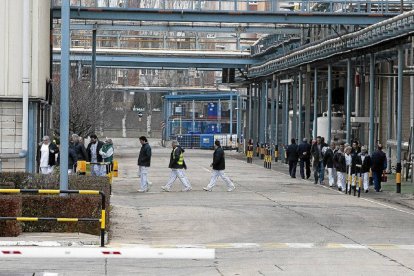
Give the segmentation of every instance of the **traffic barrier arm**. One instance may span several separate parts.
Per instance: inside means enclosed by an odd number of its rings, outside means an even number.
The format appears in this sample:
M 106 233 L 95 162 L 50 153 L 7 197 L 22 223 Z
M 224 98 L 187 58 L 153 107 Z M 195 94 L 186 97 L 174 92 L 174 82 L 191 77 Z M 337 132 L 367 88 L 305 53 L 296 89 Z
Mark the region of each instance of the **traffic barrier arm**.
M 38 194 L 72 194 L 95 195 L 101 195 L 101 219 L 91 218 L 60 218 L 38 217 L 0 217 L 0 220 L 32 221 L 34 222 L 41 221 L 71 222 L 88 221 L 96 221 L 100 222 L 101 247 L 104 247 L 105 238 L 106 218 L 106 198 L 105 194 L 101 191 L 95 190 L 63 190 L 41 189 L 0 189 L 0 193 L 15 194 L 19 193 Z

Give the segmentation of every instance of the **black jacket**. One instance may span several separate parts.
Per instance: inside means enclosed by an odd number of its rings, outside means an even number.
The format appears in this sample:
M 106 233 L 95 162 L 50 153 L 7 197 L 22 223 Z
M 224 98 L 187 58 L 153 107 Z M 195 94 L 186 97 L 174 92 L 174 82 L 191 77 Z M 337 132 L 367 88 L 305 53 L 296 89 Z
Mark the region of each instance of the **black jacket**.
M 73 146 L 73 150 L 75 151 L 77 158 L 77 160 L 87 160 L 88 156 L 87 157 L 87 152 L 85 146 L 81 143 L 75 143 Z
M 224 151 L 221 147 L 217 147 L 219 148 L 215 149 L 213 156 L 213 163 L 212 163 L 214 171 L 215 170 L 225 170 L 225 160 Z
M 55 143 L 50 143 L 49 146 L 49 153 L 48 164 L 49 166 L 53 166 L 56 165 L 56 154 L 60 153 L 59 152 L 59 149 Z M 37 158 L 36 158 L 38 166 L 40 165 L 41 152 L 40 152 L 42 144 L 40 144 L 37 149 Z
M 102 157 L 99 153 L 99 152 L 103 145 L 103 142 L 101 141 L 97 141 L 96 153 L 97 157 L 97 162 L 103 162 L 103 158 Z M 87 154 L 87 161 L 90 162 L 91 162 L 92 155 L 91 150 L 92 143 L 89 143 L 86 150 Z
M 78 159 L 77 158 L 77 157 L 74 146 L 73 144 L 69 144 L 68 155 L 68 169 L 74 169 L 74 165 L 76 165 Z M 58 162 L 60 166 L 60 154 L 59 154 L 57 162 Z
M 298 145 L 296 144 L 290 144 L 287 149 L 286 154 L 287 152 L 287 157 L 288 161 L 298 161 Z
M 180 169 L 187 168 L 184 160 L 183 159 L 183 164 L 178 164 L 180 157 L 181 154 L 185 152 L 180 146 L 176 146 L 171 152 L 169 166 L 169 168 L 174 169 Z
M 311 146 L 310 144 L 306 142 L 302 142 L 298 147 L 298 155 L 300 159 L 305 160 L 309 160 L 311 155 L 310 150 L 311 152 Z
M 138 160 L 138 164 L 139 166 L 150 167 L 152 153 L 151 152 L 151 148 L 148 143 L 146 143 L 142 145 L 139 155 Z
M 334 162 L 336 166 L 337 167 L 335 167 L 338 172 L 346 173 L 346 163 L 345 154 L 343 152 L 337 151 L 335 155 L 334 156 Z
M 373 152 L 371 158 L 372 163 L 371 166 L 372 171 L 377 171 L 375 172 L 382 171 L 386 168 L 386 157 L 385 153 L 381 150 L 377 150 Z
M 323 164 L 328 168 L 334 168 L 334 153 L 332 149 L 330 148 L 328 148 L 325 152 L 323 159 Z
M 352 161 L 351 170 L 351 174 L 355 174 L 360 171 L 357 170 L 357 169 L 356 165 L 358 161 L 358 157 L 359 151 L 353 149 L 351 152 Z
M 369 172 L 371 165 L 371 158 L 368 154 L 366 155 L 365 156 L 364 161 L 362 161 L 361 154 L 358 154 L 357 160 L 357 164 L 361 165 L 360 173 L 364 173 Z
M 317 143 L 313 144 L 312 143 L 311 149 L 311 153 L 314 158 L 314 162 L 316 162 L 323 161 L 322 150 L 323 146 L 321 143 L 320 148 L 319 150 L 318 145 Z

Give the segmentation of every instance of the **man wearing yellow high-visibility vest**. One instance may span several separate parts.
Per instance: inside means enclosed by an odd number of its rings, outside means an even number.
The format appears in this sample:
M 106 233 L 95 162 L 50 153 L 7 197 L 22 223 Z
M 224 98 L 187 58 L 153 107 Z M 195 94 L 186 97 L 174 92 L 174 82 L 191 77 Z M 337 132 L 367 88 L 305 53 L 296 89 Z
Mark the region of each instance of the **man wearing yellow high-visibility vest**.
M 184 186 L 184 188 L 182 191 L 186 192 L 191 190 L 192 189 L 191 185 L 184 172 L 183 169 L 187 169 L 184 159 L 184 149 L 182 149 L 179 145 L 178 141 L 174 140 L 172 142 L 172 148 L 173 148 L 170 156 L 170 160 L 169 167 L 172 171 L 171 172 L 170 177 L 166 185 L 161 187 L 162 191 L 169 192 L 174 182 L 177 178 L 178 177 Z

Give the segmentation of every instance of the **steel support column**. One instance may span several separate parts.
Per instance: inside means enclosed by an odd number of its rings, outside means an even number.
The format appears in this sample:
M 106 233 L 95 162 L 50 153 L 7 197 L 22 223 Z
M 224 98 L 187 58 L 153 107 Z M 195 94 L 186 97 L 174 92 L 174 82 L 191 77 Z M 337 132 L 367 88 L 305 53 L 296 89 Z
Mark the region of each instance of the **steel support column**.
M 195 131 L 195 100 L 193 100 L 192 103 L 192 130 L 194 134 Z
M 298 96 L 299 100 L 298 117 L 298 138 L 299 144 L 303 139 L 303 134 L 302 130 L 303 120 L 302 112 L 303 110 L 303 91 L 302 74 L 303 73 L 299 72 L 298 82 L 299 88 L 299 92 L 298 90 L 299 95 Z
M 60 108 L 60 190 L 68 190 L 68 161 L 69 139 L 69 111 L 70 93 L 69 89 L 70 71 L 70 21 L 70 0 L 63 0 L 62 2 L 61 39 L 61 71 L 60 69 L 61 83 Z
M 387 140 L 393 139 L 392 138 L 392 116 L 393 98 L 393 94 L 392 96 L 393 90 L 393 82 L 394 78 L 388 77 L 390 78 L 387 78 L 387 126 Z M 391 147 L 387 147 L 387 172 L 391 172 L 391 155 L 392 151 Z M 388 69 L 390 74 L 393 73 L 393 69 L 394 63 L 391 61 L 389 64 Z
M 238 140 L 240 144 L 241 142 L 241 115 L 242 117 L 241 110 L 241 99 L 240 94 L 238 94 L 236 100 L 237 98 L 237 111 L 236 115 L 237 119 L 236 128 L 237 136 L 236 143 Z M 238 144 L 237 151 L 239 151 L 239 146 Z
M 289 83 L 286 83 L 285 89 L 284 104 L 284 119 L 283 123 L 284 129 L 284 137 L 283 142 L 286 147 L 289 143 L 288 139 L 289 135 Z M 285 77 L 288 78 L 288 77 L 289 76 Z
M 291 138 L 293 138 L 297 139 L 298 137 L 297 117 L 297 101 L 298 103 L 297 94 L 297 79 L 295 75 L 293 76 L 292 89 L 292 113 L 293 111 L 292 118 L 292 127 L 291 134 L 292 132 Z
M 264 105 L 265 107 L 264 99 L 265 91 L 265 85 L 262 81 L 261 86 L 259 83 L 260 89 L 258 86 L 259 92 L 260 105 L 259 116 L 259 141 L 260 143 L 264 143 L 265 141 L 265 135 L 264 131 L 265 127 L 265 123 L 264 116 L 265 110 Z
M 230 114 L 229 115 L 230 119 L 229 117 L 229 130 L 231 136 L 233 133 L 233 98 L 234 97 L 230 96 L 229 105 Z
M 268 80 L 265 80 L 264 85 L 263 103 L 264 105 L 264 143 L 267 143 L 268 141 L 268 134 L 269 136 L 268 129 L 269 129 L 268 124 Z
M 327 142 L 329 146 L 331 144 L 332 136 L 332 65 L 330 64 L 328 64 L 328 84 L 327 82 L 328 90 L 328 105 L 327 103 L 328 109 L 328 115 L 327 113 L 328 119 L 328 131 Z
M 247 90 L 248 100 L 249 100 L 248 107 L 248 139 L 252 139 L 253 137 L 252 122 L 253 124 L 252 109 L 252 99 L 253 85 L 251 84 L 249 84 L 249 86 Z
M 317 135 L 317 123 L 318 105 L 318 81 L 317 79 L 318 75 L 317 68 L 314 68 L 314 97 L 313 122 L 313 139 L 316 139 Z
M 270 137 L 269 142 L 270 144 L 274 144 L 275 142 L 275 75 L 273 75 L 271 82 L 271 109 L 270 114 L 271 112 L 270 119 Z
M 375 112 L 374 108 L 375 106 L 375 57 L 373 53 L 370 54 L 370 59 L 369 80 L 370 84 L 369 89 L 370 87 L 369 115 L 370 119 L 369 126 L 369 151 L 371 155 L 374 151 L 375 146 L 374 148 L 375 143 L 374 139 L 375 131 L 375 120 L 374 122 Z
M 275 134 L 274 143 L 277 148 L 280 142 L 279 139 L 279 111 L 280 93 L 280 87 L 279 80 L 280 79 L 276 78 L 275 82 L 275 103 Z
M 396 193 L 401 193 L 401 171 L 402 167 L 401 162 L 401 155 L 402 133 L 402 113 L 403 79 L 404 57 L 404 50 L 402 45 L 397 46 L 398 54 L 398 77 L 397 82 L 398 80 L 397 111 L 397 151 L 396 155 L 397 159 L 396 176 Z
M 347 58 L 347 84 L 346 105 L 346 142 L 350 144 L 351 136 L 352 132 L 351 125 L 351 89 L 352 85 L 351 70 L 351 59 Z
M 304 130 L 305 128 L 304 137 L 310 138 L 308 137 L 311 135 L 310 131 L 311 111 L 311 69 L 309 65 L 308 65 L 306 70 L 305 99 L 305 119 L 304 124 L 305 122 Z
M 27 170 L 27 172 L 31 173 L 35 173 L 36 165 L 36 148 L 37 150 L 36 141 L 36 115 L 37 103 L 31 102 L 29 102 L 29 108 L 28 113 L 29 117 L 28 124 L 28 149 L 26 162 L 27 162 L 26 166 Z

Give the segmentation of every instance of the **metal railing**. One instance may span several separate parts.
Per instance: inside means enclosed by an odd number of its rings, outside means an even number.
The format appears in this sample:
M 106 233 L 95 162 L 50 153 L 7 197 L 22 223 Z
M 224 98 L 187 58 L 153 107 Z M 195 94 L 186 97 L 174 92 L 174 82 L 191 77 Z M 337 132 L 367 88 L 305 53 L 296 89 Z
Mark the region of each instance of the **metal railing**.
M 43 217 L 0 217 L 0 221 L 11 220 L 26 222 L 50 221 L 61 222 L 94 222 L 100 222 L 100 246 L 103 247 L 105 246 L 105 239 L 106 217 L 106 197 L 104 193 L 100 191 L 94 190 L 64 190 L 42 189 L 0 189 L 0 193 L 11 194 L 17 194 L 21 193 L 28 194 L 71 194 L 94 195 L 101 195 L 101 218 L 65 218 Z

